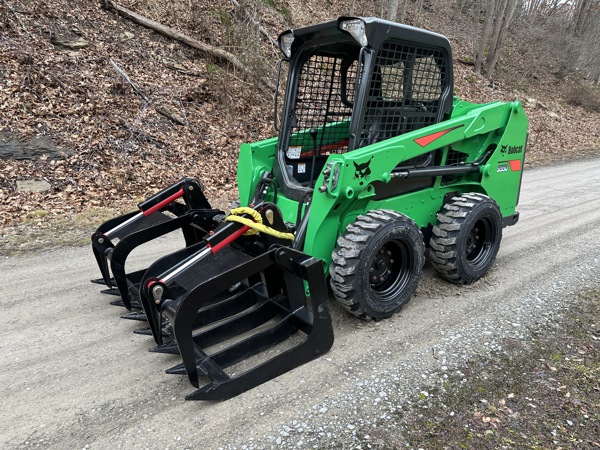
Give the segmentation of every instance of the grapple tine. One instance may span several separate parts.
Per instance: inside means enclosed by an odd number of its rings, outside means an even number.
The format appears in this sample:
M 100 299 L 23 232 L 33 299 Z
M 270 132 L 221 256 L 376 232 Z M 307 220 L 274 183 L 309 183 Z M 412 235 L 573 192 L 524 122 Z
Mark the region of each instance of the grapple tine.
M 131 320 L 142 321 L 147 322 L 147 318 L 145 312 L 141 311 L 142 312 L 132 312 L 122 315 L 121 318 Z
M 137 329 L 133 331 L 136 334 L 152 336 L 152 331 L 148 326 L 147 328 L 143 328 Z
M 124 307 L 125 307 L 125 305 L 122 300 L 116 300 L 109 303 L 113 306 Z
M 98 279 L 94 279 L 90 280 L 90 282 L 96 284 L 100 284 L 105 285 L 106 283 L 104 279 L 105 278 L 96 278 Z M 111 285 L 114 284 L 114 278 L 112 278 L 110 279 Z
M 185 367 L 183 363 L 177 365 L 165 370 L 166 375 L 167 374 L 180 375 L 186 375 L 186 371 Z
M 149 349 L 150 352 L 160 353 L 171 354 L 179 354 L 179 350 L 176 342 L 174 341 L 170 341 L 172 342 L 165 343 Z
M 204 235 L 214 228 L 213 218 L 224 213 L 219 210 L 212 209 L 204 196 L 202 186 L 198 179 L 187 177 L 161 191 L 138 205 L 139 210 L 108 220 L 101 225 L 92 236 L 92 247 L 102 278 L 93 282 L 102 282 L 110 288 L 116 288 L 122 300 L 122 305 L 129 310 L 142 307 L 139 303 L 139 283 L 146 269 L 131 273 L 125 273 L 125 263 L 130 253 L 138 246 L 178 229 L 182 230 L 186 247 L 199 242 Z M 164 214 L 168 211 L 170 215 Z
M 135 329 L 133 333 L 142 335 L 153 336 L 153 330 L 149 327 L 145 328 Z M 168 337 L 170 336 L 170 332 L 166 328 L 162 328 L 161 331 L 161 335 L 164 337 Z

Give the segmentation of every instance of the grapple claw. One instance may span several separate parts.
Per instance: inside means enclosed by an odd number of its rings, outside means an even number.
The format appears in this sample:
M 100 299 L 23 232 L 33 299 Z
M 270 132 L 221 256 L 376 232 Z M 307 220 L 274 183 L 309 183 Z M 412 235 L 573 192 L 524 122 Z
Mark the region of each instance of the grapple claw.
M 103 291 L 104 293 L 120 295 L 122 300 L 117 306 L 123 306 L 130 310 L 141 307 L 139 300 L 139 283 L 146 269 L 128 273 L 124 268 L 131 252 L 138 247 L 154 239 L 181 229 L 185 242 L 184 248 L 199 242 L 204 235 L 216 226 L 213 222 L 214 217 L 222 215 L 223 211 L 212 209 L 204 196 L 201 183 L 196 179 L 187 177 L 181 180 L 139 204 L 139 210 L 109 220 L 102 224 L 92 236 L 92 248 L 102 277 L 91 282 L 105 284 L 109 289 Z
M 328 351 L 333 343 L 333 332 L 328 309 L 328 295 L 321 261 L 287 247 L 276 247 L 252 259 L 239 250 L 230 248 L 219 253 L 221 259 L 210 258 L 187 270 L 196 274 L 196 285 L 186 289 L 187 274 L 184 270 L 171 283 L 165 292 L 179 292 L 178 296 L 168 296 L 158 308 L 154 305 L 152 314 L 157 321 L 164 315 L 172 326 L 171 344 L 160 344 L 156 349 L 173 351 L 175 343 L 183 360 L 181 364 L 166 371 L 171 374 L 187 374 L 191 384 L 200 389 L 185 398 L 199 400 L 224 400 L 254 387 L 307 362 Z M 230 290 L 223 287 L 236 285 L 241 280 L 241 287 L 227 298 L 221 298 Z M 151 308 L 148 291 L 142 289 L 142 301 L 145 307 Z M 199 376 L 208 377 L 211 382 L 205 386 L 199 386 Z M 215 274 L 208 268 L 216 265 Z M 215 303 L 214 298 L 220 296 L 221 300 Z M 229 270 L 220 270 L 227 265 Z

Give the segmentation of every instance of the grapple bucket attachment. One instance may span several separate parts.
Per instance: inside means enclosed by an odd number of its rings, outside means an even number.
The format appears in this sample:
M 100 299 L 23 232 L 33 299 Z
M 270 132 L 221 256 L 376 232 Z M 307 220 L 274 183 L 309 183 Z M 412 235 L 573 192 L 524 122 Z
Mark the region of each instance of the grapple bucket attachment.
M 202 186 L 198 180 L 190 177 L 183 179 L 153 196 L 139 205 L 139 211 L 129 213 L 104 222 L 92 236 L 92 247 L 102 278 L 91 281 L 105 284 L 110 288 L 102 292 L 121 295 L 121 301 L 112 303 L 124 306 L 128 309 L 140 308 L 138 287 L 145 269 L 127 273 L 124 266 L 129 255 L 136 247 L 176 230 L 182 230 L 186 248 L 200 241 L 202 237 L 214 227 L 213 217 L 224 213 L 211 208 L 202 191 Z
M 198 390 L 185 398 L 191 400 L 224 400 L 252 388 L 314 359 L 328 351 L 333 343 L 333 331 L 327 303 L 328 293 L 321 261 L 286 247 L 279 247 L 204 282 L 182 298 L 164 303 L 163 311 L 171 323 L 173 334 L 183 361 L 183 367 L 190 381 Z M 223 285 L 237 286 L 241 279 L 242 287 L 229 298 L 210 306 L 211 298 L 221 295 Z M 212 322 L 198 328 L 198 316 L 212 317 Z M 253 356 L 272 350 L 274 354 L 266 359 L 257 357 L 252 361 Z M 200 376 L 207 376 L 211 381 L 200 387 Z M 224 370 L 238 364 L 238 368 L 229 373 Z M 240 305 L 251 305 L 240 313 Z M 305 292 L 305 281 L 310 293 L 310 299 Z
M 209 239 L 206 245 L 199 244 L 163 258 L 149 268 L 141 284 L 141 299 L 157 345 L 152 351 L 181 354 L 182 364 L 169 369 L 166 373 L 185 374 L 198 390 L 185 398 L 191 400 L 226 400 L 318 357 L 328 351 L 333 343 L 333 332 L 328 306 L 328 293 L 321 261 L 291 248 L 277 245 L 256 256 L 251 256 L 239 246 L 227 245 L 213 253 Z M 225 233 L 231 236 L 247 229 L 237 224 L 228 224 Z M 153 277 L 167 267 L 172 269 Z M 173 266 L 174 259 L 179 259 L 179 263 Z M 208 382 L 201 386 L 202 377 Z

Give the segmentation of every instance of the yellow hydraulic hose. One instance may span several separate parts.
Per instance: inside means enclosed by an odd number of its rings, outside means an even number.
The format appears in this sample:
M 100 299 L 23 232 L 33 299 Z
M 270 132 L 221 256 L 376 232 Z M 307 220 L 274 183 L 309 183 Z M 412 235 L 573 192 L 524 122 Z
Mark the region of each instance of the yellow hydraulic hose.
M 226 221 L 238 222 L 252 228 L 246 232 L 245 235 L 252 235 L 261 232 L 275 237 L 281 239 L 293 240 L 294 236 L 292 233 L 282 232 L 276 230 L 263 224 L 262 217 L 259 212 L 252 208 L 248 207 L 241 207 L 232 209 L 229 216 L 224 219 Z M 240 217 L 243 214 L 251 215 L 254 220 L 248 218 Z

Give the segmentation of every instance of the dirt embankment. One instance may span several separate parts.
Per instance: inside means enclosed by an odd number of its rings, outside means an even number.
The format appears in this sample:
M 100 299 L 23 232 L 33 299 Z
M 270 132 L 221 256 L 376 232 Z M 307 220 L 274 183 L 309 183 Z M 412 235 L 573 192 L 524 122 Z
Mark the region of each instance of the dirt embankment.
M 103 213 L 97 208 L 126 209 L 182 176 L 197 176 L 204 181 L 210 201 L 235 198 L 237 152 L 241 142 L 258 140 L 272 135 L 272 93 L 260 88 L 260 84 L 201 52 L 135 24 L 102 7 L 102 1 L 58 0 L 39 2 L 8 0 L 0 11 L 2 38 L 0 45 L 0 147 L 12 149 L 0 158 L 0 226 L 7 227 L 4 236 L 26 233 L 51 233 L 57 220 L 79 222 Z M 550 74 L 527 84 L 527 93 L 513 89 L 513 80 L 527 80 L 522 73 L 507 74 L 492 83 L 473 73 L 467 62 L 470 50 L 467 18 L 453 12 L 451 3 L 439 2 L 422 10 L 418 16 L 409 13 L 407 22 L 447 34 L 454 44 L 456 93 L 465 100 L 477 102 L 522 100 L 531 122 L 527 161 L 528 166 L 580 158 L 598 153 L 600 146 L 600 116 L 566 104 L 563 93 L 573 87 L 567 83 L 557 84 Z M 200 2 L 140 2 L 125 0 L 120 4 L 209 44 L 229 50 L 261 76 L 274 77 L 279 51 L 251 25 L 244 10 L 232 9 L 230 1 Z M 295 0 L 249 10 L 272 37 L 289 27 L 306 25 L 349 13 L 345 2 L 329 2 L 325 9 L 320 1 L 299 2 Z M 356 1 L 354 14 L 375 15 L 379 13 L 371 2 Z M 143 100 L 110 62 L 115 62 L 149 101 Z M 35 192 L 21 181 L 41 179 L 43 192 Z M 42 155 L 30 150 L 35 140 Z M 159 112 L 167 110 L 176 121 Z

